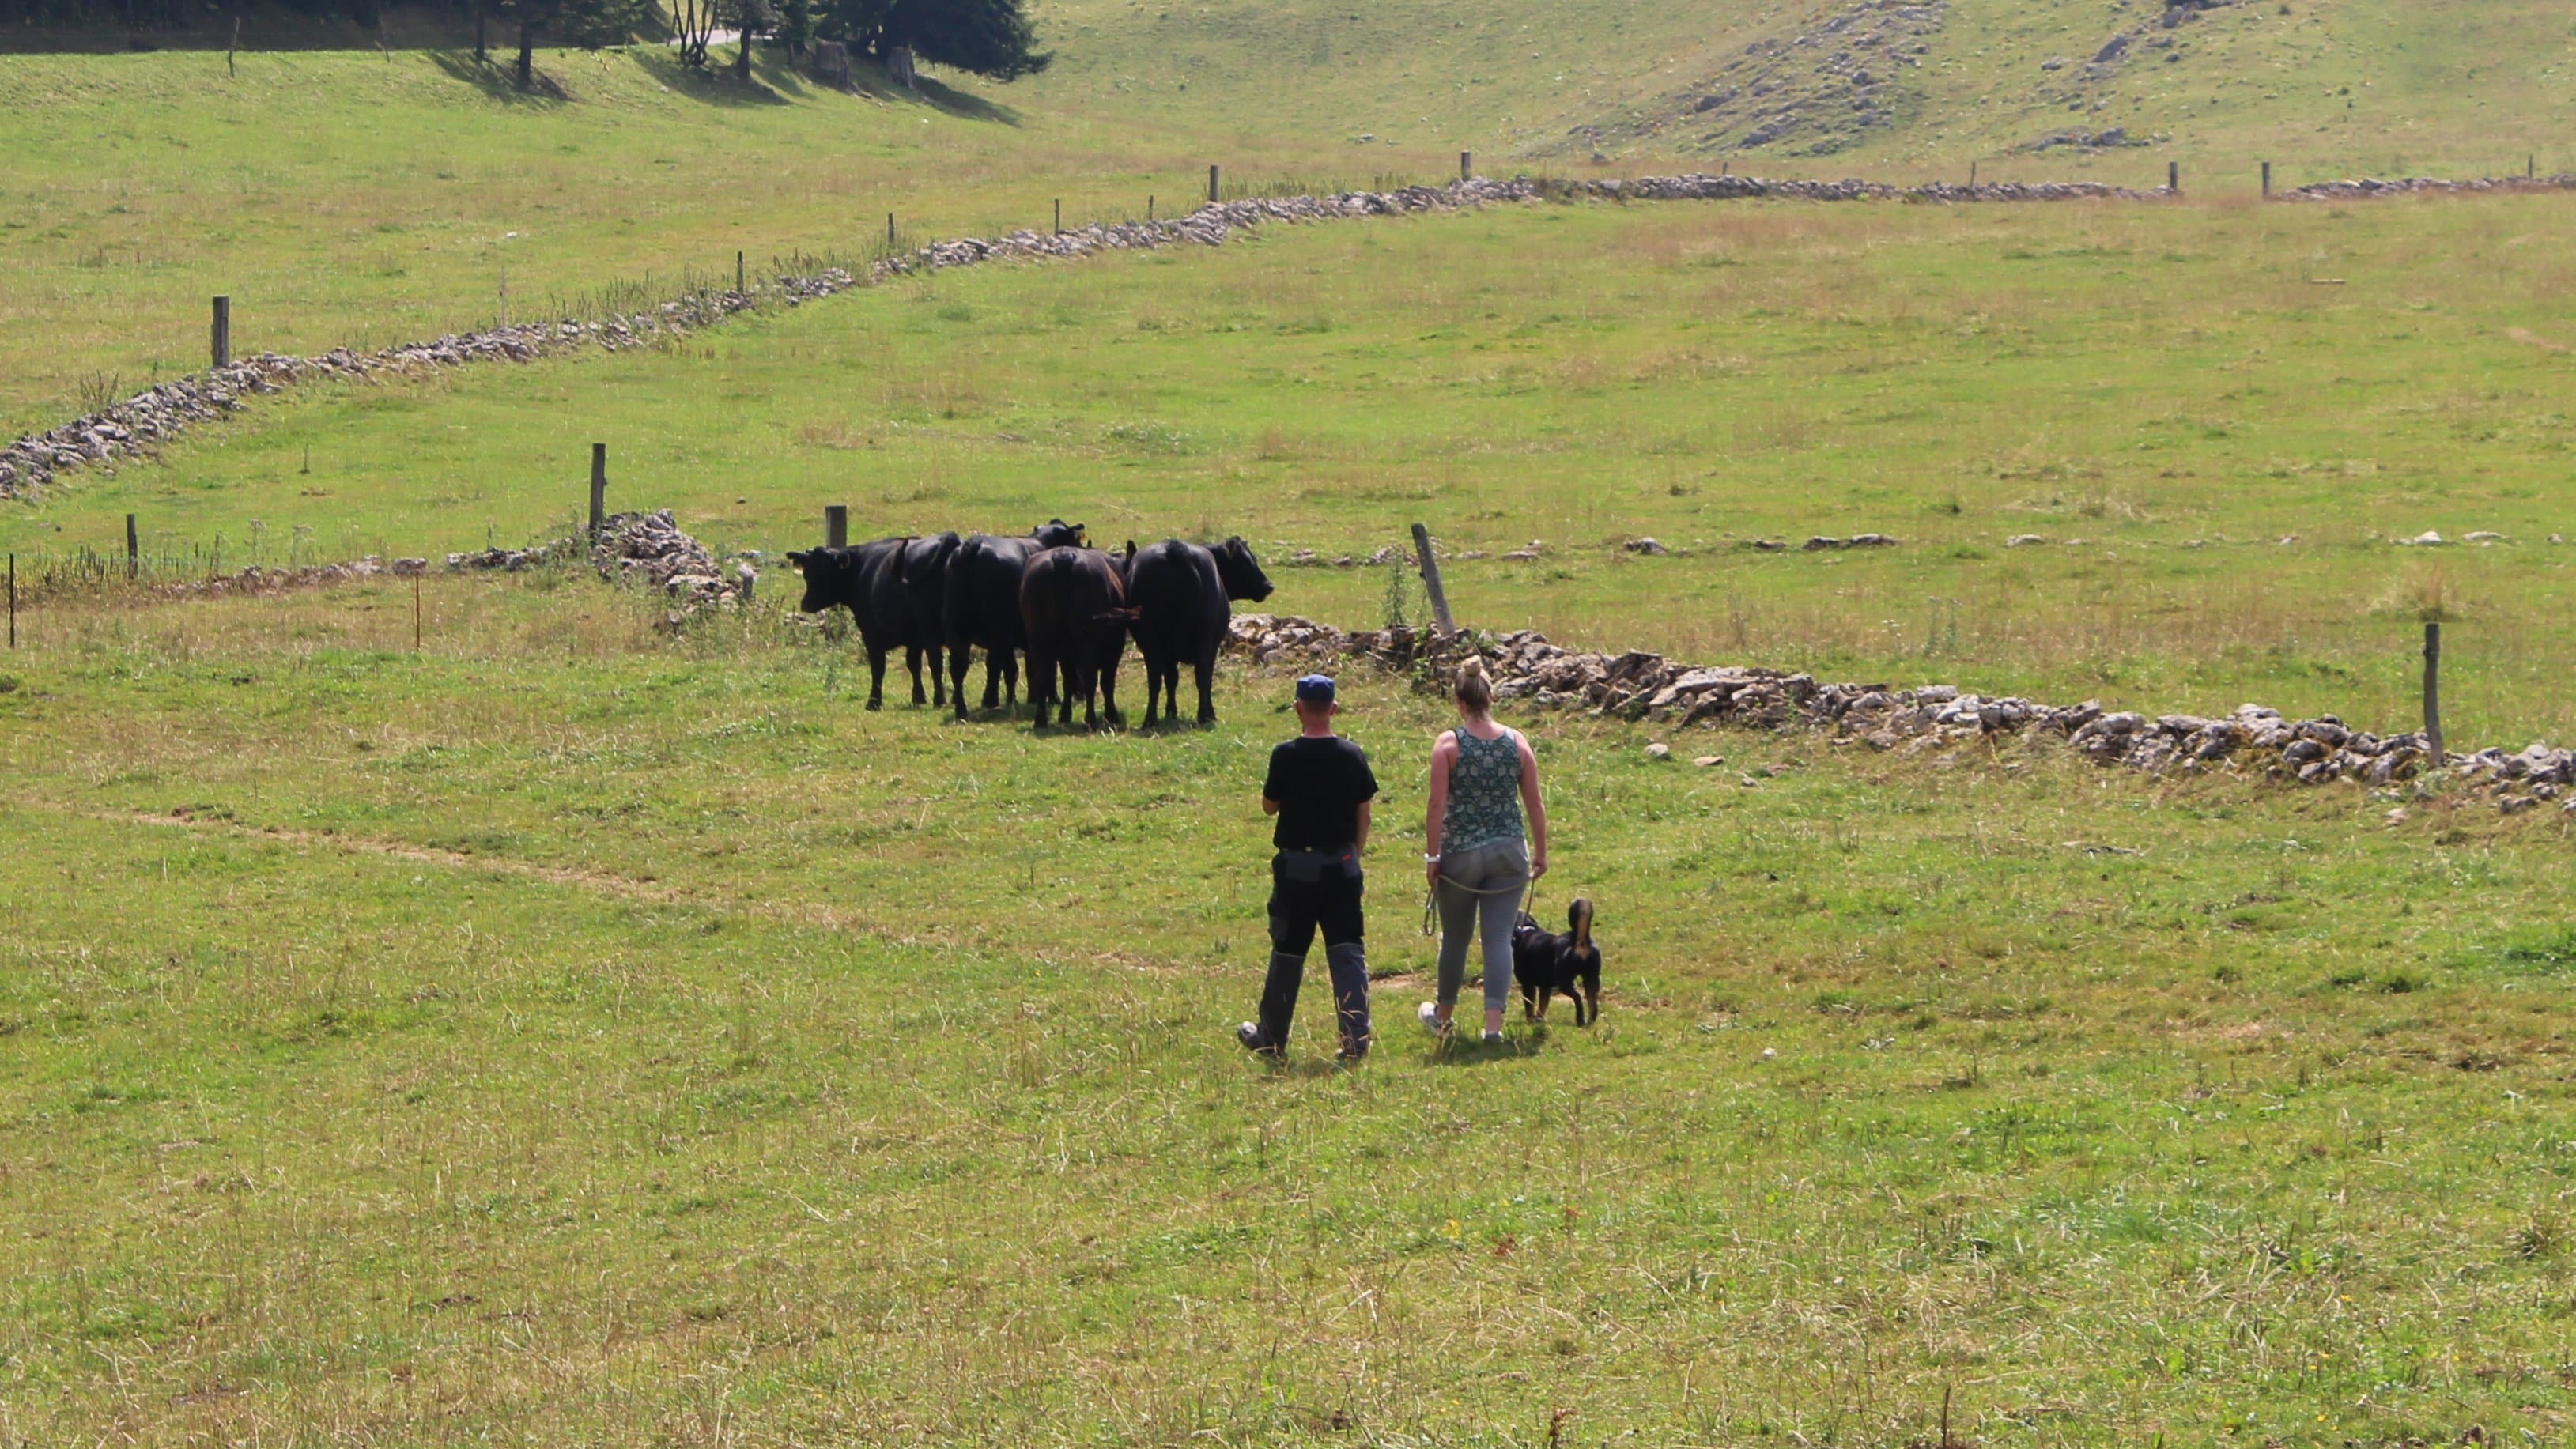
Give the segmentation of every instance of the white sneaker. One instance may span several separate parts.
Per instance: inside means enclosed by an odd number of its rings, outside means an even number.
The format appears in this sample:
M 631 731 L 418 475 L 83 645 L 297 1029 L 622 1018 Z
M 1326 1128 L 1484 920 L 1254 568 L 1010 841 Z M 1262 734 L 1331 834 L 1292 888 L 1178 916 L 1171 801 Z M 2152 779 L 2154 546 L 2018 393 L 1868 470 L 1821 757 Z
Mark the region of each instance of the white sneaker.
M 1441 1021 L 1438 1016 L 1436 1002 L 1425 1001 L 1420 1004 L 1417 1017 L 1434 1036 L 1446 1037 L 1451 1029 L 1450 1025 Z
M 1487 1031 L 1482 1034 L 1482 1043 L 1489 1045 L 1500 1044 L 1503 1040 L 1503 1034 L 1498 1031 Z

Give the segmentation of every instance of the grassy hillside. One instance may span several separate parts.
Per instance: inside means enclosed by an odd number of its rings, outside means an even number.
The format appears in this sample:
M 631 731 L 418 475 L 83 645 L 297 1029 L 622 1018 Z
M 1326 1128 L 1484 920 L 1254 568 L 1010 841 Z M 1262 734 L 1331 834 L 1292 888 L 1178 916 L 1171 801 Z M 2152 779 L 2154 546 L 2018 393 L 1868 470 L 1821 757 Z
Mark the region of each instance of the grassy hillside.
M 1043 224 L 1060 198 L 1070 219 L 1126 215 L 1196 197 L 1212 160 L 1243 185 L 1340 185 L 1449 175 L 1464 148 L 1486 168 L 1589 168 L 1595 139 L 1618 169 L 1728 164 L 1780 173 L 1959 175 L 2078 176 L 2153 185 L 2177 156 L 2194 186 L 2246 187 L 2268 157 L 2285 184 L 2354 171 L 2505 172 L 2536 150 L 2543 168 L 2576 165 L 2558 139 L 2576 129 L 2576 20 L 2529 2 L 2435 7 L 2371 0 L 2224 7 L 2166 33 L 2145 8 L 1982 0 L 1884 10 L 1833 0 L 1658 6 L 1627 0 L 1346 6 L 1313 0 L 1050 0 L 1038 12 L 1057 67 L 1028 83 L 938 90 L 930 101 L 826 94 L 771 66 L 753 91 L 682 77 L 660 52 L 547 52 L 543 68 L 562 95 L 532 100 L 454 54 L 314 52 L 246 54 L 236 77 L 214 53 L 0 57 L 0 143 L 11 157 L 0 236 L 0 430 L 50 426 L 106 392 L 203 364 L 207 296 L 234 295 L 238 346 L 303 351 L 432 335 L 492 317 L 510 311 L 592 309 L 731 271 L 734 254 L 859 253 L 878 245 L 891 210 L 909 241 Z M 1829 46 L 1797 47 L 1856 14 L 1852 36 L 1903 17 L 1916 65 L 1882 65 L 1859 90 Z M 2058 130 L 2170 137 L 2150 149 L 2014 151 Z M 2130 58 L 2085 81 L 2083 64 L 2113 32 L 2143 35 Z M 1785 107 L 1798 114 L 1765 146 L 1742 145 Z
M 415 1443 L 1545 1443 L 1930 1443 L 1942 1419 L 1973 1443 L 2560 1442 L 2570 1422 L 2565 833 L 2558 817 L 2427 810 L 2399 829 L 2357 791 L 2273 792 L 2098 772 L 2055 751 L 1955 770 L 1750 734 L 1710 737 L 1731 769 L 1652 763 L 1624 725 L 1529 719 L 1559 833 L 1545 902 L 1595 895 L 1611 970 L 1605 1018 L 1436 1056 L 1409 1026 L 1431 950 L 1413 931 L 1419 760 L 1446 707 L 1354 676 L 1347 720 L 1388 781 L 1370 930 L 1386 1043 L 1355 1073 L 1322 1062 L 1315 986 L 1286 1070 L 1249 1063 L 1227 1036 L 1258 990 L 1263 824 L 1249 806 L 1285 677 L 1227 685 L 1218 732 L 1076 738 L 857 707 L 841 652 L 769 613 L 670 645 L 640 604 L 573 581 L 431 581 L 424 656 L 409 657 L 407 588 L 69 616 L 1 691 L 1 1072 L 0 1326 L 11 1432 L 32 1442 L 353 1439 Z
M 1469 148 L 1561 165 L 1589 165 L 1594 143 L 1623 167 L 1652 156 L 1690 156 L 1764 171 L 1949 175 L 1979 158 L 1991 173 L 2149 180 L 2173 156 L 2206 180 L 2249 185 L 2260 159 L 2278 161 L 2285 182 L 2364 171 L 2503 172 L 2537 150 L 2543 165 L 2576 169 L 2576 15 L 2536 0 L 2433 7 L 2406 0 L 2299 0 L 2219 5 L 2168 31 L 2162 4 L 2089 0 L 1712 0 L 1691 6 L 1599 0 L 1468 5 L 1432 0 L 1356 7 L 1313 0 L 1050 0 L 1040 12 L 1061 49 L 1059 68 L 1030 88 L 1051 109 L 1097 116 L 1141 114 L 1189 130 L 1339 138 L 1364 157 L 1407 147 Z M 2117 127 L 2154 149 L 2024 155 L 2017 149 L 2068 129 L 2094 134 Z M 2127 57 L 2088 70 L 2088 63 L 2116 36 L 2132 38 Z
M 2563 535 L 2576 536 L 2566 392 L 2576 311 L 2566 256 L 2576 205 L 2549 196 L 2347 207 L 2220 205 L 1944 209 L 1753 206 L 1521 207 L 1467 216 L 1280 229 L 1229 248 L 953 272 L 736 324 L 669 349 L 298 395 L 111 479 L 82 478 L 39 507 L 0 513 L 0 542 L 25 550 L 121 547 L 123 513 L 139 513 L 147 550 L 243 563 L 480 548 L 558 527 L 583 503 L 588 441 L 609 441 L 615 506 L 670 506 L 713 541 L 774 551 L 813 542 L 820 504 L 849 502 L 862 532 L 1021 527 L 1058 513 L 1118 539 L 1247 532 L 1266 553 L 1366 557 L 1420 519 L 1486 559 L 1452 565 L 1465 617 L 1605 645 L 1885 677 L 2221 712 L 2248 698 L 2397 727 L 2412 718 L 2416 611 L 2432 589 L 2453 609 L 2452 731 L 2478 743 L 2576 733 L 2562 679 L 2576 640 Z M 1359 624 L 1380 617 L 1383 570 L 1283 570 L 1281 607 Z M 1901 537 L 1893 552 L 1765 555 L 1746 543 L 1869 531 Z M 2424 530 L 2506 534 L 2498 547 L 2396 548 Z M 1632 559 L 1618 545 L 1651 533 L 1688 556 Z M 1548 549 L 1534 565 L 1497 557 L 1536 538 Z
M 220 54 L 0 57 L 10 213 L 0 220 L 0 429 L 53 426 L 89 397 L 206 365 L 208 296 L 233 295 L 235 349 L 306 352 L 419 338 L 511 316 L 590 314 L 676 290 L 687 278 L 731 280 L 737 249 L 757 268 L 779 255 L 862 255 L 882 246 L 887 212 L 897 212 L 904 242 L 1046 224 L 1059 197 L 1069 219 L 1128 214 L 1204 191 L 1204 151 L 1193 142 L 1117 120 L 1026 114 L 940 87 L 926 100 L 822 92 L 773 66 L 753 91 L 684 75 L 662 55 L 548 51 L 542 67 L 564 99 L 526 99 L 464 57 L 419 52 L 246 54 L 232 79 Z M 1236 147 L 1243 166 L 1294 171 L 1265 147 Z

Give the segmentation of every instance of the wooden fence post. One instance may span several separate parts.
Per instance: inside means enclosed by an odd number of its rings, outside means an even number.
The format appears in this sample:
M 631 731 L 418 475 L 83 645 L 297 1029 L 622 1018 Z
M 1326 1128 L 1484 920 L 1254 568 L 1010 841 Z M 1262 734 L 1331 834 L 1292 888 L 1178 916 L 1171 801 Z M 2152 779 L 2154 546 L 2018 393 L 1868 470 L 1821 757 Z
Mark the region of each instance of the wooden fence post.
M 2424 627 L 2424 642 L 2423 709 L 2426 735 L 2435 768 L 2440 768 L 2446 763 L 2446 757 L 2439 702 L 2440 622 L 2428 620 Z
M 826 545 L 830 547 L 846 547 L 848 539 L 848 509 L 846 505 L 826 505 L 825 517 Z
M 1464 182 L 1472 179 L 1472 152 L 1463 150 L 1460 154 L 1460 180 Z
M 222 368 L 230 362 L 230 300 L 228 294 L 212 297 L 210 348 L 213 368 Z
M 1456 629 L 1439 572 L 1430 536 L 1424 524 L 1417 522 L 1412 525 L 1412 534 L 1415 541 L 1419 566 L 1440 633 L 1444 635 L 1455 633 Z
M 2167 190 L 2172 193 L 2179 194 L 2180 190 L 2179 181 L 2179 166 L 2178 161 L 2169 161 Z
M 13 651 L 18 648 L 17 610 L 17 582 L 14 551 L 8 555 L 7 590 L 7 603 L 9 648 Z
M 897 247 L 896 217 L 894 213 L 889 212 L 887 216 L 887 245 L 890 253 Z
M 607 485 L 607 443 L 595 442 L 592 446 L 591 471 L 589 489 L 589 535 L 594 544 L 603 533 L 606 517 L 604 496 Z
M 1061 205 L 1061 199 L 1057 198 L 1053 200 L 1054 220 L 1053 228 L 1054 234 L 1059 235 L 1063 233 Z
M 2262 196 L 2267 199 L 2272 195 L 2272 162 L 2264 161 L 2261 165 L 2261 186 Z
M 746 272 L 744 251 L 737 250 L 737 278 L 736 293 L 746 292 Z
M 1220 169 L 1218 165 L 1212 163 L 1209 168 L 1208 195 L 1209 204 L 1215 204 L 1219 199 L 1220 177 Z
M 129 512 L 125 516 L 126 550 L 129 582 L 139 577 L 139 541 L 136 514 Z

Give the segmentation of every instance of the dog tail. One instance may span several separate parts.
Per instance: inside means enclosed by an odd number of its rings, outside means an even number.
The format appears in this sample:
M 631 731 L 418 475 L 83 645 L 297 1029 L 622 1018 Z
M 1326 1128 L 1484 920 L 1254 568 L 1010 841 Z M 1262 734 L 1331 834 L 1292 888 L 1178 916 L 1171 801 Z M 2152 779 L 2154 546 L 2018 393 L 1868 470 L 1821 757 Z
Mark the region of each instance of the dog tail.
M 1569 908 L 1569 924 L 1572 943 L 1580 949 L 1590 949 L 1594 907 L 1588 898 L 1576 897 Z

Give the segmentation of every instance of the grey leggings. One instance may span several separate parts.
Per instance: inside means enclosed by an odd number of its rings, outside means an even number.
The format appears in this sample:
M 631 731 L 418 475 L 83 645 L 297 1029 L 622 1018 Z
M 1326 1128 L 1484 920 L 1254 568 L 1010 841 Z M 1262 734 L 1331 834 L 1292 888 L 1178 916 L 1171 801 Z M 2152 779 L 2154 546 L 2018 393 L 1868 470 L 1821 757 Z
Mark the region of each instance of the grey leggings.
M 1442 926 L 1436 995 L 1440 1006 L 1454 1006 L 1461 989 L 1471 927 L 1482 941 L 1484 966 L 1483 987 L 1487 1011 L 1503 1011 L 1513 985 L 1511 937 L 1530 877 L 1526 842 L 1513 840 L 1461 851 L 1444 850 L 1436 899 Z

